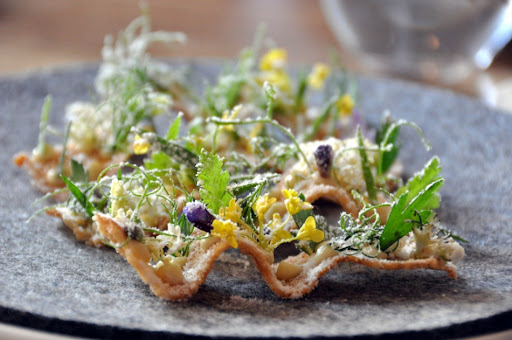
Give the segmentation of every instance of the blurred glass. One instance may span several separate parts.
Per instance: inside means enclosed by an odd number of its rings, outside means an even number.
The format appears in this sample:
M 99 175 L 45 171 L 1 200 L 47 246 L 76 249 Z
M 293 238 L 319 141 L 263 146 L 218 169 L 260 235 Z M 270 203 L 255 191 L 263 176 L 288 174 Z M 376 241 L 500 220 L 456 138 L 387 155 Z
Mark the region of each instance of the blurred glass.
M 357 66 L 366 71 L 390 74 L 404 77 L 445 84 L 454 84 L 469 76 L 477 69 L 484 69 L 488 67 L 496 54 L 512 37 L 512 7 L 509 0 L 322 0 L 322 7 L 325 16 L 343 49 Z

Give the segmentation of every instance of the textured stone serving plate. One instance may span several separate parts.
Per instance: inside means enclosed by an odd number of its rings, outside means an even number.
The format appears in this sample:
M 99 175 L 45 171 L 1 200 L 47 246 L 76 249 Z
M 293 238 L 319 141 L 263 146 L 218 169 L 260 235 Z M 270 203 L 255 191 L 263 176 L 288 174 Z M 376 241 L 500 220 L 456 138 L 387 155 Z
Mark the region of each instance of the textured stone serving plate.
M 92 65 L 36 73 L 0 80 L 0 189 L 0 321 L 55 332 L 101 338 L 122 336 L 145 337 L 171 337 L 186 335 L 198 337 L 285 338 L 341 337 L 345 338 L 415 336 L 430 338 L 438 336 L 458 337 L 512 328 L 512 132 L 512 116 L 486 107 L 465 97 L 442 91 L 387 79 L 360 79 L 360 109 L 371 122 L 377 122 L 383 110 L 389 109 L 395 117 L 412 120 L 422 127 L 433 148 L 431 154 L 425 151 L 415 133 L 405 128 L 402 137 L 404 145 L 400 156 L 407 176 L 418 170 L 435 154 L 440 155 L 445 179 L 442 205 L 439 212 L 442 223 L 470 241 L 465 247 L 467 256 L 459 266 L 459 280 L 450 280 L 445 273 L 427 270 L 409 271 L 380 271 L 345 263 L 322 278 L 316 290 L 301 300 L 282 300 L 272 293 L 250 261 L 235 251 L 223 255 L 217 262 L 206 282 L 189 301 L 176 303 L 164 301 L 154 296 L 124 259 L 111 250 L 92 248 L 78 242 L 60 221 L 43 215 L 26 222 L 36 209 L 30 205 L 41 195 L 30 185 L 27 175 L 12 164 L 12 155 L 21 150 L 31 150 L 37 143 L 40 108 L 46 95 L 53 94 L 52 123 L 59 125 L 65 105 L 75 100 L 87 100 L 92 94 L 96 67 Z M 197 75 L 213 79 L 220 68 L 218 63 L 197 61 L 189 63 Z

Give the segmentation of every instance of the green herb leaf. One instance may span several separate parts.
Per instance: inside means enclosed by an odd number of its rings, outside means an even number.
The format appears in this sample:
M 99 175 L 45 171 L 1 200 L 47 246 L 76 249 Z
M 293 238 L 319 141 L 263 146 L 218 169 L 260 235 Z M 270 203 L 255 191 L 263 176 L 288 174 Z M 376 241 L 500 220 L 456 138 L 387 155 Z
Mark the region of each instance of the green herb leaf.
M 234 196 L 240 195 L 257 187 L 261 185 L 266 185 L 272 181 L 276 181 L 280 179 L 281 175 L 274 173 L 266 173 L 262 174 L 254 175 L 249 176 L 252 178 L 245 178 L 241 181 L 237 183 L 233 183 L 229 185 L 227 190 Z M 232 181 L 236 181 L 233 178 Z
M 177 163 L 182 164 L 189 168 L 194 168 L 199 160 L 196 154 L 192 152 L 183 146 L 174 141 L 170 141 L 164 138 L 158 136 L 157 139 L 161 146 L 161 151 L 166 154 Z
M 292 215 L 292 216 L 296 225 L 298 228 L 302 227 L 308 217 L 312 216 L 314 217 L 313 209 L 308 209 L 310 210 L 302 210 L 297 213 L 298 214 Z M 305 201 L 305 197 L 302 193 L 298 196 L 303 202 Z
M 441 178 L 429 184 L 422 190 L 410 201 L 408 191 L 401 195 L 399 199 L 393 203 L 387 222 L 380 238 L 380 249 L 384 250 L 388 249 L 391 245 L 410 232 L 414 226 L 414 221 L 417 221 L 416 216 L 417 212 L 420 212 L 421 219 L 431 215 L 431 211 L 422 212 L 427 208 L 438 192 L 442 185 L 444 180 Z
M 395 127 L 391 132 L 385 144 L 391 144 L 392 148 L 388 151 L 384 151 L 381 155 L 381 165 L 380 174 L 386 173 L 389 169 L 395 160 L 398 155 L 401 146 L 397 143 L 397 139 L 399 134 L 399 127 Z M 385 115 L 382 122 L 381 128 L 377 132 L 375 138 L 376 143 L 382 147 L 385 147 L 384 142 L 386 136 L 389 130 L 392 126 L 395 121 L 390 115 Z
M 302 210 L 297 213 L 297 214 L 291 216 L 293 217 L 294 221 L 298 228 L 302 227 L 308 217 L 313 216 L 314 216 L 313 211 L 312 209 L 308 210 Z
M 199 157 L 199 162 L 196 166 L 198 171 L 197 174 L 200 197 L 208 207 L 210 209 L 216 214 L 217 214 L 220 208 L 228 205 L 232 197 L 232 196 L 227 190 L 230 180 L 230 176 L 228 172 L 222 169 L 223 163 L 222 159 L 218 155 L 212 154 L 203 149 Z
M 431 148 L 430 143 L 426 140 L 420 127 L 414 123 L 401 119 L 395 122 L 390 118 L 386 118 L 389 120 L 390 124 L 386 129 L 385 133 L 380 137 L 377 138 L 381 140 L 379 145 L 380 151 L 381 149 L 377 168 L 379 177 L 383 175 L 389 168 L 393 163 L 398 153 L 399 149 L 399 145 L 396 144 L 396 140 L 398 135 L 398 129 L 402 126 L 409 126 L 416 130 L 424 145 L 428 152 Z M 391 145 L 391 149 L 387 149 L 389 145 Z
M 308 86 L 306 72 L 303 71 L 299 73 L 297 91 L 295 97 L 295 112 L 299 112 L 304 109 L 303 108 L 304 104 L 304 97 Z
M 398 197 L 407 192 L 409 193 L 409 197 L 413 198 L 415 197 L 430 184 L 437 180 L 441 178 L 440 175 L 441 168 L 440 166 L 440 162 L 438 157 L 433 157 L 427 164 L 424 169 L 420 172 L 415 174 L 411 179 L 409 179 L 406 185 L 398 189 L 395 195 Z M 440 198 L 437 193 L 433 198 L 428 207 L 425 207 L 425 209 L 435 209 L 439 207 Z
M 92 217 L 94 214 L 95 208 L 90 202 L 87 198 L 85 194 L 70 180 L 64 175 L 60 175 L 60 176 L 66 185 L 70 192 L 76 199 L 85 210 L 89 217 Z
M 71 173 L 70 180 L 75 183 L 88 183 L 89 181 L 89 176 L 87 172 L 84 168 L 82 164 L 73 159 L 71 161 Z
M 361 160 L 361 164 L 364 178 L 365 179 L 366 187 L 370 200 L 374 202 L 377 198 L 377 194 L 375 185 L 375 181 L 372 174 L 371 169 L 366 152 L 361 132 L 360 127 L 358 127 L 357 132 L 357 136 L 359 147 L 359 151 Z
M 181 128 L 181 122 L 183 114 L 180 112 L 173 122 L 170 126 L 167 133 L 166 138 L 168 140 L 173 140 L 177 138 L 179 134 L 180 126 Z
M 151 170 L 155 169 L 160 170 L 166 170 L 174 166 L 175 164 L 172 160 L 170 156 L 160 151 L 159 151 L 152 153 L 151 159 L 145 159 L 144 162 L 144 166 L 147 170 Z

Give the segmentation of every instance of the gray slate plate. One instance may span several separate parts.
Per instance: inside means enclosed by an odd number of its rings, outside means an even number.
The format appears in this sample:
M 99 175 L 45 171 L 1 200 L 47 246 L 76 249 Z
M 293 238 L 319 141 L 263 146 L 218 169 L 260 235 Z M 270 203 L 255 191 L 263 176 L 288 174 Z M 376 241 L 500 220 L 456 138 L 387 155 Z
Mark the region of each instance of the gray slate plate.
M 444 224 L 472 242 L 465 247 L 467 256 L 459 266 L 459 280 L 450 280 L 444 272 L 420 271 L 379 271 L 355 265 L 341 265 L 322 279 L 317 289 L 305 298 L 295 301 L 281 300 L 269 290 L 252 264 L 235 252 L 223 255 L 198 293 L 188 302 L 174 303 L 161 300 L 153 295 L 125 260 L 113 251 L 91 248 L 76 242 L 73 236 L 58 220 L 41 215 L 28 224 L 24 221 L 35 211 L 31 203 L 40 196 L 29 184 L 26 174 L 12 165 L 12 155 L 21 150 L 30 150 L 36 145 L 40 108 L 47 93 L 53 94 L 52 122 L 59 123 L 65 104 L 90 97 L 96 66 L 85 66 L 37 73 L 0 80 L 1 199 L 0 205 L 0 321 L 51 331 L 95 337 L 148 336 L 171 337 L 181 335 L 216 337 L 373 337 L 417 336 L 427 338 L 439 336 L 461 336 L 512 328 L 512 205 L 511 161 L 512 157 L 512 116 L 488 108 L 472 100 L 450 93 L 393 80 L 364 78 L 360 80 L 361 110 L 375 123 L 384 109 L 390 109 L 394 116 L 414 121 L 423 128 L 434 148 L 431 154 L 425 152 L 414 132 L 404 129 L 401 158 L 408 176 L 420 168 L 434 154 L 440 155 L 445 180 L 440 218 Z M 192 62 L 190 67 L 212 80 L 219 69 L 218 63 Z

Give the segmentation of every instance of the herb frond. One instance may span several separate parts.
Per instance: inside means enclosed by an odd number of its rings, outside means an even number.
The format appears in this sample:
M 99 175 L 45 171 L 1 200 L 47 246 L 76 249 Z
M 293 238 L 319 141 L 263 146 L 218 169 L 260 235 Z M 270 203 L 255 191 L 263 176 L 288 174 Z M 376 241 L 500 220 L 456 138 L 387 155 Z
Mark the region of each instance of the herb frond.
M 196 165 L 197 169 L 197 175 L 200 197 L 204 202 L 214 213 L 218 213 L 219 209 L 228 205 L 232 197 L 232 195 L 227 190 L 230 180 L 230 174 L 225 170 L 223 170 L 223 160 L 218 155 L 209 153 L 204 148 L 199 156 L 199 163 Z

